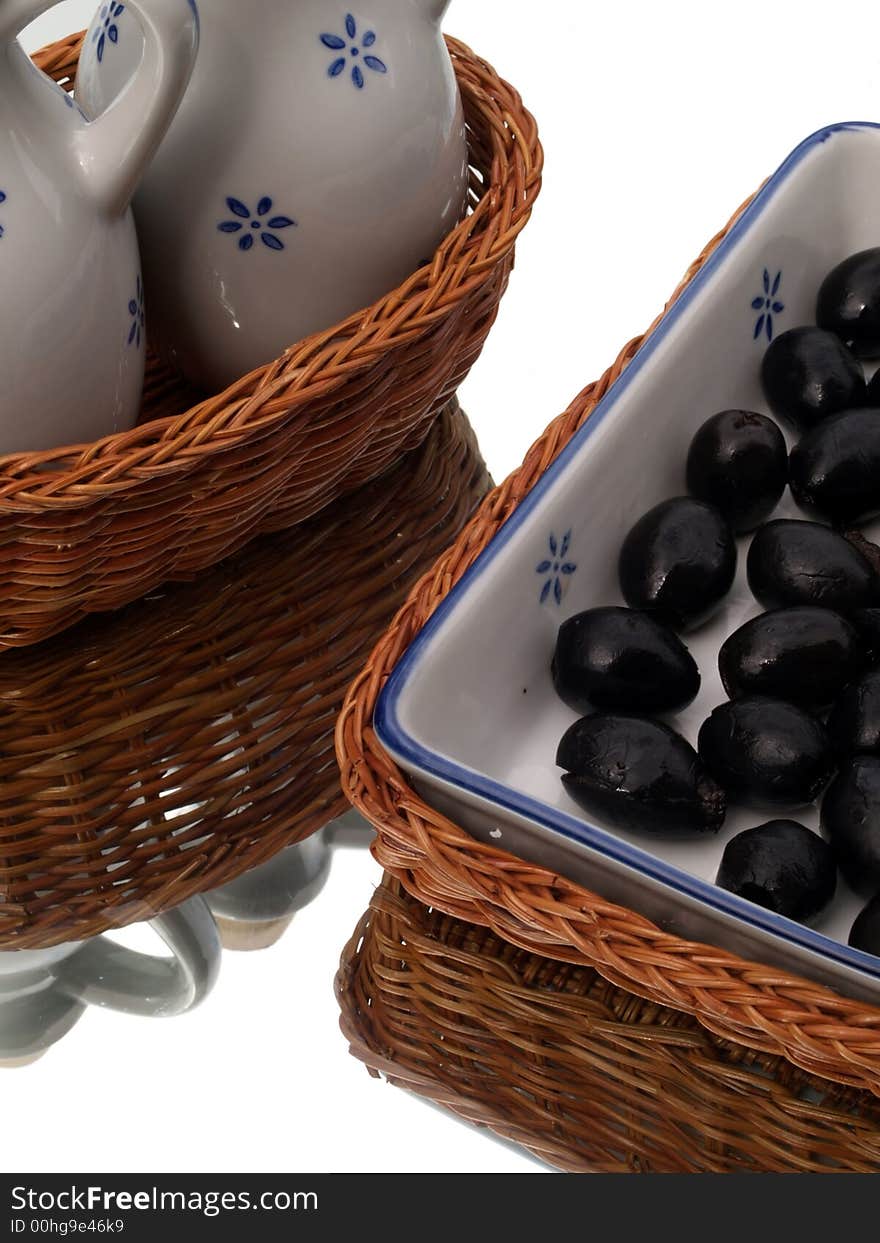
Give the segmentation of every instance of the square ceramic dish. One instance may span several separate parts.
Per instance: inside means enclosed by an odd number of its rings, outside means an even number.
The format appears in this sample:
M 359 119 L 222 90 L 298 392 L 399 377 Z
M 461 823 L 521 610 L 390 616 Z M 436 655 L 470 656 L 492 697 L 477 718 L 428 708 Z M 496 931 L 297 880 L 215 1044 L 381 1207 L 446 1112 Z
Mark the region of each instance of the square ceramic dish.
M 378 704 L 375 726 L 382 743 L 411 776 L 425 798 L 477 837 L 558 872 L 686 938 L 721 945 L 750 959 L 784 967 L 854 996 L 880 1003 L 880 960 L 846 946 L 849 929 L 862 903 L 841 883 L 835 903 L 817 927 L 809 929 L 717 888 L 713 883 L 724 845 L 735 833 L 772 816 L 734 809 L 717 838 L 689 842 L 637 837 L 591 824 L 564 791 L 554 759 L 559 740 L 576 715 L 557 699 L 548 671 L 558 626 L 565 618 L 588 607 L 621 602 L 615 567 L 622 538 L 635 520 L 661 499 L 685 493 L 684 464 L 691 436 L 706 418 L 725 407 L 765 409 L 758 368 L 769 338 L 788 328 L 814 321 L 815 296 L 826 271 L 851 252 L 880 244 L 880 127 L 850 123 L 821 131 L 800 145 L 770 180 L 582 428 L 427 624 L 397 666 Z M 705 629 L 686 638 L 704 676 L 700 695 L 673 723 L 692 741 L 711 709 L 726 698 L 717 673 L 717 652 L 724 638 L 760 610 L 746 587 L 745 540 L 740 540 L 738 580 L 723 610 Z M 798 515 L 787 492 L 777 516 Z M 816 810 L 797 818 L 815 828 Z

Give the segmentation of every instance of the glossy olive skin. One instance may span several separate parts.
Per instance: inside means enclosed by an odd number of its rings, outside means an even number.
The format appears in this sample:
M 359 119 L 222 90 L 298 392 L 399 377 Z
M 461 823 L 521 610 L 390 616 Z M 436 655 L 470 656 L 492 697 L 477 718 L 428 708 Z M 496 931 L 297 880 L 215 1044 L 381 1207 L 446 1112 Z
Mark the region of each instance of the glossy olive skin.
M 836 334 L 858 357 L 873 358 L 880 356 L 880 248 L 873 248 L 850 255 L 829 273 L 818 290 L 816 319 L 820 327 Z
M 877 597 L 880 584 L 874 569 L 862 554 L 846 538 L 822 524 L 801 520 L 778 519 L 767 523 L 758 530 L 751 543 L 747 558 L 747 572 L 750 589 L 760 604 L 766 609 L 803 605 L 813 605 L 847 613 L 870 604 Z
M 748 411 L 728 410 L 716 414 L 702 425 L 692 440 L 687 459 L 687 487 L 692 496 L 715 506 L 737 534 L 751 531 L 770 515 L 778 503 L 787 484 L 788 468 L 785 440 L 778 426 L 766 416 Z
M 630 530 L 622 545 L 619 561 L 619 579 L 624 598 L 630 607 L 651 612 L 675 630 L 686 631 L 697 627 L 710 617 L 730 590 L 735 577 L 737 554 L 735 540 L 730 527 L 716 508 L 694 498 L 684 497 L 661 502 L 642 517 Z
M 586 611 L 569 619 L 560 627 L 552 664 L 554 686 L 563 702 L 583 715 L 594 710 L 639 713 L 672 712 L 684 708 L 695 698 L 700 686 L 700 675 L 695 660 L 676 634 L 648 614 L 621 607 L 604 607 Z
M 811 921 L 827 906 L 834 896 L 837 882 L 837 868 L 833 850 L 820 836 L 793 820 L 777 819 L 739 833 L 725 847 L 716 880 L 719 886 L 776 913 L 801 922 Z
M 848 683 L 861 672 L 864 662 L 857 633 L 852 625 L 840 615 L 828 609 L 802 606 L 769 611 L 746 623 L 726 640 L 719 651 L 719 669 L 725 690 L 731 698 L 749 695 L 759 695 L 786 700 L 812 711 L 823 711 L 833 703 Z
M 605 826 L 630 831 L 672 835 L 717 832 L 726 817 L 726 795 L 705 770 L 699 756 L 685 739 L 663 724 L 646 719 L 617 714 L 591 714 L 572 725 L 560 742 L 556 764 L 566 770 L 562 780 L 568 793 L 579 806 Z
M 863 409 L 851 409 L 827 418 L 806 434 L 792 450 L 789 461 L 789 482 L 795 501 L 804 509 L 837 524 L 858 523 L 880 512 L 880 409 L 867 407 Z
M 880 894 L 876 894 L 874 898 L 870 900 L 857 917 L 852 927 L 849 937 L 849 946 L 880 957 Z
M 858 893 L 872 894 L 880 890 L 880 756 L 857 756 L 842 767 L 828 789 L 822 803 L 821 824 L 835 852 L 840 869 L 849 885 Z
M 880 663 L 880 607 L 870 607 L 856 610 L 851 614 L 850 619 L 858 634 L 864 656 L 869 665 Z
M 825 729 L 819 721 L 794 705 L 777 699 L 750 696 L 719 705 L 701 727 L 698 742 L 699 754 L 709 772 L 722 787 L 731 801 L 743 805 L 797 809 L 815 802 L 828 783 L 836 766 L 831 744 Z
M 845 755 L 860 754 L 872 754 L 880 756 L 880 669 L 873 669 L 846 687 L 828 718 L 828 730 L 837 751 Z
M 765 352 L 761 370 L 762 386 L 771 410 L 799 431 L 806 431 L 828 416 L 848 408 L 866 404 L 866 382 L 860 364 L 843 342 L 833 333 L 814 327 L 796 327 L 776 337 Z

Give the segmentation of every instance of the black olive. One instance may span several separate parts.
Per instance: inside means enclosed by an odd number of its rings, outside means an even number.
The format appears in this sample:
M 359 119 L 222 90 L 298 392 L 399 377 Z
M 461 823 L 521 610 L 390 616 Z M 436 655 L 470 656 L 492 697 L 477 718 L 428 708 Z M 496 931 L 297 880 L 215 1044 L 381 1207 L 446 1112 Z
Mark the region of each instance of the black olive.
M 778 503 L 787 484 L 787 451 L 783 435 L 775 422 L 761 414 L 738 410 L 728 410 L 715 415 L 704 423 L 693 438 L 687 458 L 687 487 L 692 496 L 714 505 L 737 533 L 751 531 L 771 513 Z
M 743 625 L 726 640 L 719 652 L 719 669 L 724 687 L 729 696 L 760 695 L 786 700 L 811 710 L 822 711 L 833 703 L 846 685 L 861 671 L 864 663 L 857 634 L 853 626 L 836 612 L 826 609 L 804 606 L 773 610 L 763 614 Z
M 880 755 L 880 670 L 874 669 L 849 685 L 843 692 L 828 720 L 828 730 L 834 745 L 841 754 L 862 753 Z
M 876 956 L 880 956 L 880 893 L 870 900 L 857 917 L 852 927 L 849 937 L 849 945 L 855 948 Z
M 800 507 L 840 524 L 856 523 L 870 517 L 880 511 L 880 409 L 870 407 L 846 411 L 830 417 L 808 432 L 792 450 L 789 463 L 789 480 L 793 496 Z
M 731 801 L 748 805 L 784 807 L 791 810 L 808 805 L 817 799 L 829 781 L 835 766 L 831 743 L 821 723 L 793 704 L 774 699 L 752 696 L 719 705 L 701 727 L 698 743 L 699 753 L 709 772 L 723 788 Z
M 845 409 L 866 404 L 866 382 L 861 366 L 850 351 L 835 334 L 815 327 L 797 327 L 779 335 L 767 349 L 762 363 L 761 378 L 765 395 L 773 413 L 784 418 L 797 429 L 807 430 L 826 417 Z
M 736 568 L 736 544 L 729 526 L 716 508 L 701 501 L 686 497 L 668 500 L 655 506 L 634 525 L 624 540 L 619 559 L 619 578 L 624 598 L 632 608 L 652 611 L 661 621 L 677 630 L 687 630 L 698 626 L 714 612 L 732 586 Z
M 858 893 L 875 893 L 880 887 L 880 756 L 857 756 L 842 767 L 828 789 L 822 803 L 822 826 L 832 844 L 841 870 L 849 885 Z
M 700 676 L 696 663 L 687 648 L 675 634 L 650 615 L 621 607 L 603 607 L 584 612 L 565 621 L 559 631 L 552 666 L 554 684 L 561 699 L 576 711 L 586 713 L 593 710 L 654 713 L 675 711 L 689 705 L 700 688 Z
M 826 526 L 802 520 L 777 519 L 766 524 L 754 535 L 747 557 L 747 570 L 749 586 L 759 603 L 767 609 L 799 605 L 817 605 L 846 613 L 869 604 L 877 595 L 879 585 L 875 570 L 858 549 L 844 537 Z
M 841 262 L 827 275 L 820 288 L 817 300 L 817 321 L 820 327 L 835 333 L 840 339 L 848 344 L 859 357 L 873 358 L 880 355 L 880 248 L 873 248 L 853 254 Z
M 880 662 L 880 608 L 863 608 L 852 612 L 851 620 L 858 634 L 864 656 L 870 665 Z
M 557 764 L 566 771 L 561 780 L 569 794 L 587 813 L 614 828 L 667 834 L 716 832 L 724 821 L 726 806 L 724 792 L 707 773 L 698 755 L 686 740 L 663 724 L 626 715 L 594 714 L 577 721 L 564 735 L 557 752 Z
M 793 820 L 777 819 L 739 833 L 725 847 L 716 881 L 719 886 L 776 913 L 801 922 L 812 921 L 828 904 L 836 893 L 837 867 L 832 849 L 820 836 Z
M 876 407 L 880 406 L 880 368 L 878 368 L 872 378 L 868 383 L 866 393 L 866 399 L 863 404 Z

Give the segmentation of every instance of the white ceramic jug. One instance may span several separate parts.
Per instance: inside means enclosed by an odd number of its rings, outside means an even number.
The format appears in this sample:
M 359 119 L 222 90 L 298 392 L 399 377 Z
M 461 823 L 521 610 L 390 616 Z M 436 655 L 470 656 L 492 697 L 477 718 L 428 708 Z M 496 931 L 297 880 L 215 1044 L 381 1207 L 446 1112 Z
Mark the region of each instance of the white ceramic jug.
M 151 315 L 151 338 L 197 385 L 215 390 L 282 353 L 290 345 L 372 303 L 429 258 L 466 209 L 467 153 L 461 99 L 440 26 L 447 0 L 200 0 L 202 31 L 199 61 L 182 106 L 134 201 Z M 90 28 L 77 79 L 76 98 L 90 116 L 104 109 L 136 71 L 144 40 L 124 4 L 105 2 Z
M 143 385 L 145 343 L 143 291 L 135 232 L 129 204 L 140 175 L 161 140 L 187 85 L 197 49 L 197 18 L 189 0 L 125 0 L 141 36 L 145 56 L 128 92 L 90 124 L 62 89 L 36 69 L 16 38 L 23 28 L 58 0 L 0 0 L 0 357 L 4 379 L 0 392 L 0 453 L 37 450 L 91 440 L 135 424 Z
M 104 936 L 62 944 L 49 949 L 0 951 L 0 1066 L 23 1065 L 35 1060 L 70 1030 L 90 1004 L 130 1014 L 165 1017 L 181 1014 L 198 1005 L 213 987 L 219 971 L 221 954 L 217 929 L 206 902 L 198 896 L 150 921 L 171 952 L 171 957 L 156 957 L 129 949 Z

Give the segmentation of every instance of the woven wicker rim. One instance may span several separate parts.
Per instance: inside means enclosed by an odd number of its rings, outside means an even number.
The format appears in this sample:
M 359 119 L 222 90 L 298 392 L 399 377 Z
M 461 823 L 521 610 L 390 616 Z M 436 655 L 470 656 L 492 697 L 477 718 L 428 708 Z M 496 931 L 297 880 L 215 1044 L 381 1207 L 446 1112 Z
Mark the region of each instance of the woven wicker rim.
M 659 321 L 659 317 L 645 335 L 630 341 L 602 377 L 584 389 L 529 450 L 521 467 L 491 493 L 459 539 L 415 588 L 350 690 L 337 725 L 337 752 L 347 797 L 378 828 L 373 850 L 378 862 L 424 904 L 492 930 L 515 945 L 541 955 L 594 967 L 608 980 L 640 996 L 695 1015 L 712 1033 L 768 1053 L 781 1054 L 806 1071 L 880 1094 L 880 1011 L 785 971 L 752 963 L 722 949 L 683 940 L 664 932 L 642 916 L 607 901 L 560 876 L 481 843 L 425 803 L 377 741 L 371 725 L 375 704 L 386 678 L 419 630 L 604 396 Z M 667 306 L 676 300 L 744 211 L 745 202 L 693 263 Z
M 478 100 L 489 100 L 482 79 L 487 75 L 500 86 L 493 126 L 508 144 L 512 135 L 522 162 L 522 173 L 501 186 L 494 184 L 476 202 L 472 194 L 472 211 L 445 239 L 430 262 L 378 302 L 328 330 L 306 338 L 269 366 L 255 370 L 222 392 L 178 415 L 158 419 L 87 445 L 66 446 L 43 452 L 0 456 L 0 513 L 94 502 L 142 482 L 175 472 L 265 434 L 319 394 L 323 398 L 386 355 L 390 343 L 416 339 L 491 278 L 499 263 L 512 254 L 517 237 L 527 223 L 540 186 L 543 157 L 533 118 L 523 109 L 518 95 L 498 79 L 493 69 L 457 39 L 446 40 L 462 89 Z M 81 32 L 40 51 L 33 59 L 44 72 L 55 76 L 77 58 L 85 33 Z

